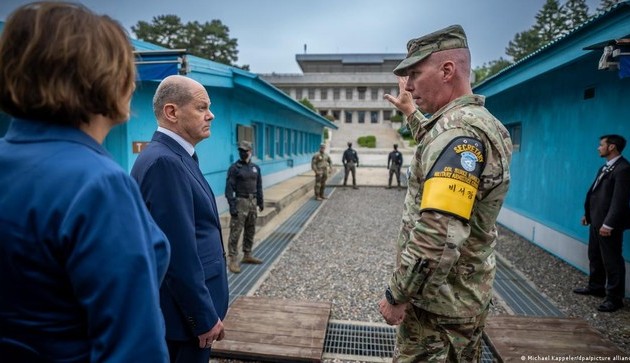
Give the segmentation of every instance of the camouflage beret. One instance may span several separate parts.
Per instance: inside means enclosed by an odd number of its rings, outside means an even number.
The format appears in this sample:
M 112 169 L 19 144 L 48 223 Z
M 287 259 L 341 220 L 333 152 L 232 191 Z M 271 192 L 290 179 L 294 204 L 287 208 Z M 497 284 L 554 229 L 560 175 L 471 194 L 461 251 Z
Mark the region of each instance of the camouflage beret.
M 435 52 L 451 49 L 464 48 L 468 48 L 466 35 L 463 29 L 460 25 L 453 25 L 448 27 L 418 38 L 412 39 L 407 43 L 407 48 L 408 52 L 407 56 L 392 72 L 398 76 L 406 76 L 408 68 L 428 57 L 430 55 Z
M 238 149 L 242 150 L 251 151 L 252 149 L 252 144 L 248 141 L 243 140 L 238 143 Z

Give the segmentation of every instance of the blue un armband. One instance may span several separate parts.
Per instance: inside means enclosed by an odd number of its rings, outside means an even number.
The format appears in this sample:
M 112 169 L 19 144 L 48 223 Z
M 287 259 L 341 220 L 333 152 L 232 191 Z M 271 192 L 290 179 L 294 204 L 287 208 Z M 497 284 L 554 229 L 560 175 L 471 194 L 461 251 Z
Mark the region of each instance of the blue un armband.
M 481 173 L 485 164 L 485 149 L 483 144 L 480 140 L 469 137 L 459 137 L 452 140 L 435 162 L 428 174 L 425 181 L 419 211 L 432 210 L 449 214 L 469 221 L 479 185 Z

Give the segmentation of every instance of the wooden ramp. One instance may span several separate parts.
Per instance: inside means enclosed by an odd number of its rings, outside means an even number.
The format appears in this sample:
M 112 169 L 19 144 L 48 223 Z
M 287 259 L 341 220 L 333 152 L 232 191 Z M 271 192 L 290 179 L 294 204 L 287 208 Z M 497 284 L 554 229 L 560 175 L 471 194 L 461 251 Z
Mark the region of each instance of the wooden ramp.
M 324 348 L 324 341 L 331 310 L 331 303 L 297 301 L 245 296 L 241 296 L 230 307 L 224 322 L 225 328 L 225 339 L 214 343 L 212 347 L 212 357 L 219 357 L 237 359 L 278 362 L 321 362 Z
M 565 361 L 593 361 L 600 357 L 610 357 L 609 361 L 613 361 L 615 357 L 623 357 L 624 353 L 594 329 L 584 320 L 572 318 L 513 316 L 494 316 L 487 319 L 484 334 L 488 344 L 498 362 Z M 580 356 L 585 358 L 571 358 Z

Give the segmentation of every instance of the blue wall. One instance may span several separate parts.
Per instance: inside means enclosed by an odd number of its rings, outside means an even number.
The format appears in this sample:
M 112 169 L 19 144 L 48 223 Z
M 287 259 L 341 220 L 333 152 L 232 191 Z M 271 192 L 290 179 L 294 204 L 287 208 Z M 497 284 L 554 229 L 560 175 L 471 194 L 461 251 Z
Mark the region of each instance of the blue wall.
M 599 136 L 612 133 L 620 134 L 630 141 L 630 78 L 620 79 L 615 71 L 597 71 L 597 64 L 601 53 L 592 52 L 568 65 L 544 74 L 487 98 L 487 108 L 506 125 L 522 123 L 522 138 L 519 152 L 514 152 L 511 166 L 512 180 L 505 206 L 531 219 L 542 223 L 586 243 L 588 239 L 588 229 L 580 225 L 586 191 L 593 181 L 599 167 L 605 163 L 598 153 Z M 594 88 L 594 98 L 583 99 L 586 88 Z M 625 259 L 630 261 L 630 244 L 625 243 L 624 254 Z M 630 240 L 630 234 L 626 234 L 626 242 Z M 630 151 L 628 146 L 625 155 Z
M 258 131 L 254 145 L 259 156 L 253 160 L 260 166 L 263 176 L 275 173 L 297 166 L 310 163 L 312 154 L 317 151 L 322 140 L 323 125 L 316 123 L 313 119 L 283 107 L 279 107 L 278 103 L 260 94 L 241 87 L 206 87 L 211 100 L 211 112 L 216 116 L 212 122 L 210 138 L 202 141 L 196 147 L 200 160 L 201 169 L 217 196 L 224 195 L 227 170 L 232 163 L 238 159 L 237 144 L 237 125 L 255 126 Z M 152 108 L 152 98 L 158 82 L 146 81 L 139 84 L 133 97 L 131 119 L 127 124 L 116 127 L 106 138 L 105 145 L 119 164 L 130 171 L 137 157 L 132 148 L 132 142 L 139 141 L 149 142 L 157 127 Z M 280 142 L 275 144 L 276 129 L 280 130 Z M 270 149 L 268 155 L 264 155 L 268 136 Z M 286 147 L 284 142 L 285 134 L 294 139 L 287 140 Z M 320 116 L 313 113 L 313 118 Z

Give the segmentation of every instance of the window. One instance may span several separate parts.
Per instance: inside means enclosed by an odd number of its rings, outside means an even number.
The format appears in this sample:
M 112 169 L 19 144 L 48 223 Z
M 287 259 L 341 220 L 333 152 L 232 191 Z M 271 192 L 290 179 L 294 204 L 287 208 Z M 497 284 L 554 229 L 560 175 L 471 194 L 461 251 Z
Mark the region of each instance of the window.
M 391 118 L 391 110 L 383 110 L 383 119 L 386 120 L 390 120 Z
M 340 115 L 340 111 L 338 110 L 334 110 L 333 109 L 332 114 L 334 120 L 339 120 Z
M 256 124 L 252 124 L 252 158 L 257 158 L 258 156 L 258 135 L 259 137 L 258 127 Z
M 333 91 L 333 99 L 335 100 L 339 100 L 340 98 L 340 89 L 338 88 L 334 88 Z
M 358 123 L 365 123 L 365 111 L 358 111 Z
M 328 89 L 320 89 L 320 99 L 323 100 L 327 100 L 328 98 Z
M 315 89 L 313 88 L 309 88 L 308 91 L 308 99 L 310 100 L 314 100 L 315 98 Z
M 346 97 L 345 95 L 346 100 L 352 100 L 353 93 L 353 89 L 351 88 L 347 88 L 345 94 L 346 92 Z
M 371 99 L 373 100 L 377 100 L 378 98 L 378 89 L 376 88 L 372 88 L 371 91 Z
M 505 126 L 509 133 L 512 140 L 513 148 L 513 152 L 518 152 L 520 151 L 521 139 L 522 130 L 521 123 L 512 123 L 514 124 L 505 125 Z
M 378 111 L 371 111 L 370 113 L 370 117 L 371 123 L 378 123 Z
M 272 155 L 272 149 L 271 151 L 272 144 L 271 133 L 271 129 L 269 126 L 265 126 L 265 138 L 264 143 L 265 147 L 264 148 L 264 154 L 265 158 L 270 158 Z
M 361 100 L 365 100 L 365 96 L 367 88 L 365 87 L 357 87 L 358 93 L 358 99 Z
M 248 141 L 253 143 L 254 142 L 253 133 L 253 128 L 251 127 L 246 126 L 238 124 L 237 125 L 237 144 L 241 141 Z
M 345 111 L 345 123 L 352 123 L 353 114 L 352 111 Z
M 280 140 L 281 130 L 279 127 L 275 127 L 274 147 L 275 155 L 280 156 L 284 155 L 283 154 L 282 150 L 280 148 Z
M 301 89 L 297 89 L 296 92 L 296 99 L 299 100 L 303 99 L 303 90 Z
M 328 114 L 328 111 L 326 110 L 321 110 L 320 109 L 319 114 L 324 117 Z
M 297 154 L 298 146 L 298 137 L 297 132 L 298 131 L 294 130 L 292 132 L 292 152 L 293 154 Z
M 289 138 L 289 130 L 287 129 L 284 130 L 283 143 L 283 154 L 285 155 L 289 155 L 290 153 L 289 146 L 288 148 Z

